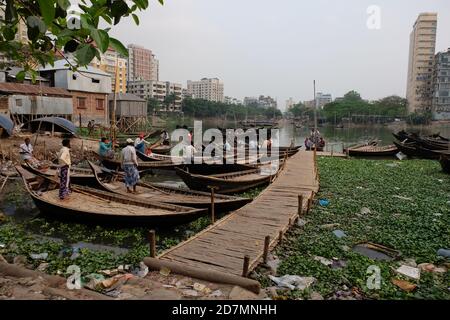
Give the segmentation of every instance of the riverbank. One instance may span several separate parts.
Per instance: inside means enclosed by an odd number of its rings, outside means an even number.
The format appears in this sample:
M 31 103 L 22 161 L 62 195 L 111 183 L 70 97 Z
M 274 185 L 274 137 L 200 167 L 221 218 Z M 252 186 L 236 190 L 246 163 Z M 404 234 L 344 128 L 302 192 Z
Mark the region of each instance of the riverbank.
M 283 243 L 275 252 L 281 261 L 276 272 L 277 276 L 296 275 L 315 278 L 315 282 L 306 290 L 278 290 L 276 294 L 281 299 L 422 299 L 450 299 L 450 284 L 449 261 L 437 256 L 437 251 L 441 248 L 450 249 L 450 176 L 443 173 L 437 161 L 420 160 L 396 161 L 382 161 L 327 158 L 320 157 L 319 161 L 320 181 L 321 188 L 315 199 L 325 199 L 329 201 L 329 206 L 315 205 L 309 214 L 301 219 L 302 227 L 293 228 Z M 399 256 L 391 261 L 376 261 L 353 250 L 355 245 L 368 242 L 378 244 L 390 248 L 393 255 L 397 252 Z M 396 270 L 402 265 L 406 265 L 415 271 L 421 268 L 420 279 L 416 280 L 400 275 Z M 260 269 L 260 279 L 265 286 L 273 288 L 274 284 L 269 278 L 266 269 Z M 379 289 L 371 277 L 374 271 L 380 270 L 381 281 Z

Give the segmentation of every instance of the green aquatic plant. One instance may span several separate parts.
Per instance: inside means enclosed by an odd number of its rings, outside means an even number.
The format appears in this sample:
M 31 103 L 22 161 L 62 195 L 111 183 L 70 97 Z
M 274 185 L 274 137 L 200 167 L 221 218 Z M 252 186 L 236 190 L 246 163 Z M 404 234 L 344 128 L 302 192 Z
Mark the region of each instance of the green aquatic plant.
M 314 277 L 318 280 L 310 289 L 318 292 L 327 298 L 343 288 L 357 288 L 366 298 L 385 299 L 450 299 L 449 272 L 443 274 L 422 272 L 420 280 L 415 282 L 418 286 L 414 292 L 408 293 L 393 285 L 391 279 L 399 277 L 394 271 L 403 259 L 414 259 L 416 263 L 433 263 L 440 266 L 444 261 L 435 254 L 439 248 L 450 248 L 450 177 L 442 172 L 438 162 L 426 160 L 392 161 L 382 161 L 351 159 L 319 158 L 320 180 L 320 190 L 315 199 L 327 199 L 331 202 L 326 208 L 316 204 L 307 216 L 303 217 L 307 222 L 303 228 L 296 227 L 288 233 L 287 238 L 275 251 L 282 261 L 277 271 L 279 275 L 289 274 Z M 371 242 L 380 244 L 398 251 L 402 254 L 397 261 L 375 261 L 351 250 L 353 246 L 362 242 Z M 381 273 L 381 289 L 371 289 L 367 287 L 368 266 L 379 266 Z M 315 260 L 314 256 L 319 256 L 345 262 L 345 267 L 334 269 Z M 344 231 L 347 237 L 339 239 L 331 232 L 337 229 Z M 306 294 L 293 291 L 286 294 L 290 298 L 296 298 Z

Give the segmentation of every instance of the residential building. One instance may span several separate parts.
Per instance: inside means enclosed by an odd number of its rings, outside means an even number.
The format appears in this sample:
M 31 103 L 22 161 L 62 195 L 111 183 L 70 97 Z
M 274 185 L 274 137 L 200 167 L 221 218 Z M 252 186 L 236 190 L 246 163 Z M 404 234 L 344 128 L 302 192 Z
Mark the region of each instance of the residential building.
M 304 106 L 307 108 L 311 109 L 315 108 L 316 104 L 316 101 L 315 100 L 311 100 L 309 101 L 304 101 Z
M 0 82 L 18 82 L 16 78 L 17 74 L 23 70 L 23 69 L 18 67 L 12 66 L 10 66 L 2 70 L 0 70 Z M 40 76 L 36 76 L 34 84 L 31 75 L 27 73 L 26 72 L 24 80 L 19 83 L 27 84 L 31 84 L 49 87 L 51 82 L 47 79 Z
M 187 90 L 190 95 L 194 98 L 199 99 L 203 99 L 211 101 L 220 102 L 224 102 L 224 84 L 217 78 L 204 78 L 199 81 L 187 81 Z
M 247 106 L 258 106 L 258 98 L 254 97 L 245 97 L 244 100 L 244 105 Z
M 143 47 L 134 44 L 130 44 L 128 47 L 129 54 L 128 63 L 128 81 L 137 81 L 141 80 L 152 81 L 159 81 L 159 62 L 156 58 L 152 51 Z
M 409 59 L 408 64 L 407 89 L 408 110 L 410 113 L 418 111 L 427 111 L 431 110 L 433 90 L 433 79 L 436 41 L 437 17 L 437 13 L 421 13 L 414 25 L 413 30 L 410 35 Z
M 93 120 L 97 123 L 105 125 L 109 124 L 108 109 L 108 96 L 111 92 L 111 76 L 107 73 L 91 66 L 78 68 L 78 71 L 74 72 L 67 65 L 66 60 L 57 60 L 53 66 L 49 65 L 39 71 L 41 76 L 50 80 L 51 86 L 63 88 L 67 90 L 72 94 L 73 100 L 73 122 L 82 125 L 86 125 L 89 120 Z
M 286 102 L 286 110 L 288 110 L 293 107 L 296 103 L 292 97 L 290 97 Z
M 258 106 L 262 108 L 277 108 L 277 101 L 271 97 L 269 96 L 260 95 L 260 96 L 258 99 Z
M 57 116 L 71 119 L 73 112 L 73 103 L 72 94 L 68 91 L 62 88 L 58 88 L 18 83 L 8 83 L 4 82 L 0 84 L 0 114 L 6 114 L 11 116 L 17 123 L 25 123 L 37 118 L 45 116 Z
M 128 60 L 121 56 L 118 52 L 111 48 L 110 48 L 104 53 L 100 53 L 100 60 L 95 57 L 89 65 L 103 71 L 107 73 L 111 76 L 111 89 L 113 93 L 116 89 L 118 93 L 126 93 L 127 89 L 127 68 Z M 118 81 L 116 85 L 116 68 L 117 70 L 117 75 Z
M 24 43 L 28 42 L 28 39 L 27 26 L 24 20 L 20 19 L 18 24 L 17 27 L 17 32 L 15 36 L 15 41 L 18 41 L 24 44 Z M 0 53 L 0 64 L 4 64 L 10 66 L 15 65 L 14 61 L 13 61 L 9 59 L 2 53 Z M 0 24 L 5 18 L 5 5 L 0 5 Z
M 227 96 L 225 96 L 224 99 L 224 103 L 228 104 L 237 105 L 241 105 L 242 103 L 242 101 L 236 98 L 231 97 Z
M 139 81 L 133 81 L 128 83 L 128 92 L 146 100 L 151 99 L 155 99 L 159 101 L 161 106 L 159 111 L 180 112 L 182 103 L 182 86 L 183 85 L 169 82 L 157 81 L 147 81 L 141 80 Z M 170 102 L 166 98 L 171 95 L 174 95 L 175 100 Z
M 436 55 L 435 60 L 435 68 L 433 81 L 434 85 L 433 103 L 432 114 L 434 120 L 450 120 L 450 48 L 445 52 L 441 52 Z
M 317 93 L 316 94 L 316 104 L 318 108 L 322 108 L 327 104 L 332 102 L 332 95 L 330 94 L 326 94 L 319 92 Z

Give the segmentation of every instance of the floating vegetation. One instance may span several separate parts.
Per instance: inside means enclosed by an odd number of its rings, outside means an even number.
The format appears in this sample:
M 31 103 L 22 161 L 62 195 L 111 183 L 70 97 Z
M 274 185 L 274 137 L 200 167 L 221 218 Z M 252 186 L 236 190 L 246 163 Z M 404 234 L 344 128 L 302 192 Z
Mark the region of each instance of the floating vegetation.
M 314 277 L 318 280 L 306 292 L 290 291 L 283 294 L 289 298 L 310 297 L 310 292 L 314 291 L 329 299 L 334 299 L 343 291 L 353 292 L 358 291 L 364 298 L 387 299 L 450 299 L 450 292 L 448 288 L 450 281 L 450 272 L 439 273 L 422 272 L 420 279 L 414 282 L 418 285 L 414 291 L 408 292 L 395 285 L 392 281 L 400 276 L 394 272 L 407 259 L 412 266 L 427 263 L 449 267 L 448 260 L 437 256 L 436 251 L 441 248 L 450 248 L 450 176 L 443 174 L 437 161 L 415 160 L 399 162 L 328 158 L 319 158 L 320 180 L 321 187 L 316 199 L 328 199 L 331 203 L 326 207 L 315 205 L 307 216 L 303 217 L 308 222 L 301 228 L 297 227 L 289 232 L 286 240 L 277 248 L 276 253 L 282 261 L 277 271 L 280 276 L 288 274 Z M 400 252 L 401 256 L 391 261 L 378 261 L 351 250 L 355 245 L 368 242 L 375 243 Z M 379 289 L 369 286 L 371 271 L 374 267 L 380 269 L 381 285 Z M 346 261 L 346 267 L 334 269 L 313 258 L 320 256 L 333 261 Z M 335 229 L 343 230 L 347 236 L 340 239 L 332 235 Z M 274 285 L 269 281 L 264 281 L 264 285 Z M 331 229 L 325 226 L 336 226 Z M 387 165 L 394 162 L 395 166 Z

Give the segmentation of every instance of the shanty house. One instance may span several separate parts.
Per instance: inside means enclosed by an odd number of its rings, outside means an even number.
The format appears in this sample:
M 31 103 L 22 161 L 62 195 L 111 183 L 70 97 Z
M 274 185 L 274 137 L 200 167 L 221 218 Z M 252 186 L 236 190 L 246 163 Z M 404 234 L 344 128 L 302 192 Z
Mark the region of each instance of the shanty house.
M 66 60 L 59 60 L 54 63 L 54 66 L 47 66 L 40 70 L 40 75 L 50 80 L 51 86 L 63 88 L 69 91 L 73 98 L 73 109 L 72 120 L 76 125 L 86 126 L 89 120 L 93 120 L 97 123 L 105 125 L 109 125 L 108 106 L 108 96 L 111 92 L 111 76 L 108 74 L 96 68 L 90 66 L 86 67 L 79 67 L 78 71 L 74 72 L 70 69 Z

